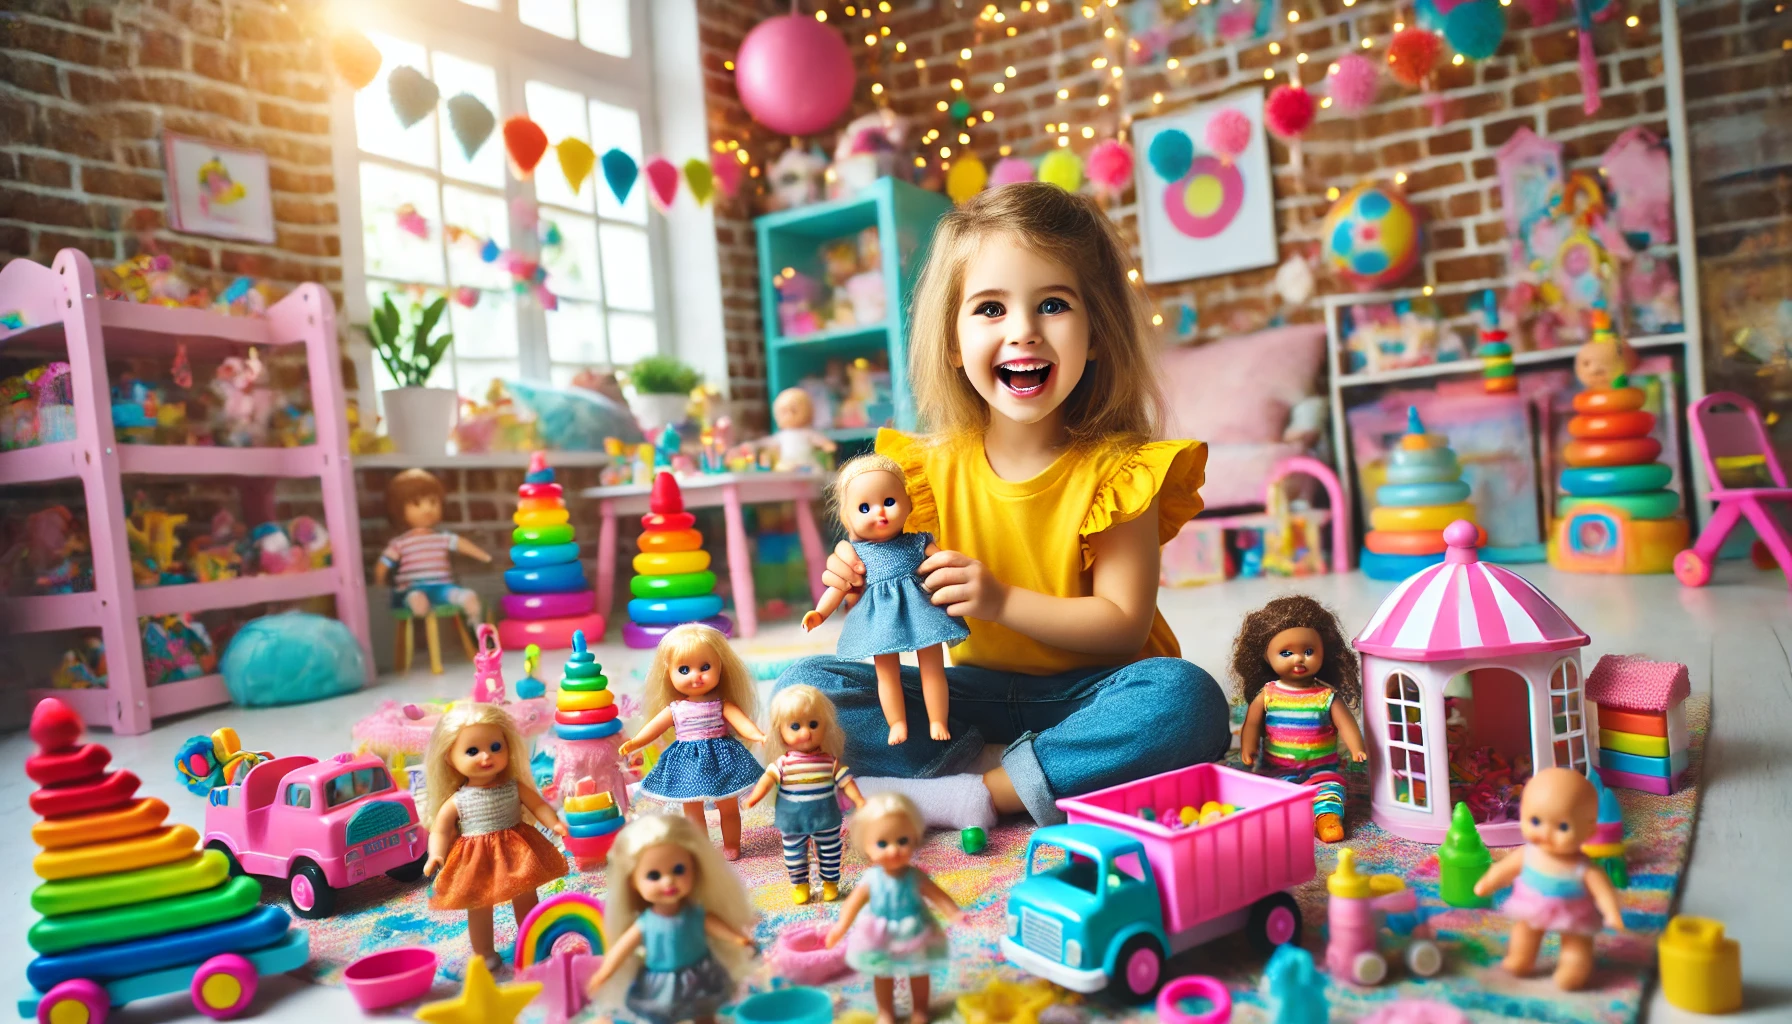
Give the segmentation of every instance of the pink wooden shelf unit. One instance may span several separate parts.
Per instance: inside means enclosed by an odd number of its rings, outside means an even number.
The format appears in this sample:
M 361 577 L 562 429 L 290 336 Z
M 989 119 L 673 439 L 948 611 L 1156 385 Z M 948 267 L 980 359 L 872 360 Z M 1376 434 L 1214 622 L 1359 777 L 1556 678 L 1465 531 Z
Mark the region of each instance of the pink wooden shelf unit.
M 0 269 L 0 311 L 18 311 L 26 326 L 10 332 L 0 329 L 0 347 L 57 358 L 65 346 L 73 382 L 77 439 L 0 453 L 0 488 L 71 478 L 82 481 L 96 583 L 93 592 L 0 599 L 0 635 L 99 627 L 106 650 L 109 674 L 107 688 L 53 691 L 92 725 L 103 724 L 124 735 L 147 732 L 156 718 L 230 702 L 220 674 L 149 687 L 137 618 L 334 595 L 337 615 L 352 630 L 372 667 L 357 507 L 347 447 L 345 409 L 332 300 L 319 284 L 305 283 L 270 308 L 262 319 L 99 299 L 93 265 L 79 250 L 64 249 L 49 268 L 21 258 Z M 318 478 L 333 551 L 331 567 L 308 572 L 139 589 L 134 588 L 124 523 L 124 474 L 185 477 Z M 195 355 L 227 355 L 247 346 L 305 345 L 317 439 L 313 445 L 284 448 L 124 445 L 115 442 L 107 369 L 109 355 L 172 357 L 180 341 Z M 33 701 L 52 692 L 32 691 Z

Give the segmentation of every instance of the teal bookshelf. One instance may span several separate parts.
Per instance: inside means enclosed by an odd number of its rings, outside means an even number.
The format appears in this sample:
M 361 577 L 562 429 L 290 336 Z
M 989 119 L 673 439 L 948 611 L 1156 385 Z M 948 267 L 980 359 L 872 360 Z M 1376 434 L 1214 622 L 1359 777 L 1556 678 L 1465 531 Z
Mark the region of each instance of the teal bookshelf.
M 909 302 L 937 220 L 952 206 L 946 197 L 886 176 L 855 197 L 767 215 L 756 220 L 769 393 L 773 397 L 805 377 L 821 374 L 828 360 L 867 357 L 879 352 L 888 353 L 895 424 L 900 430 L 917 427 L 913 396 L 907 382 L 907 340 L 909 328 Z M 878 229 L 887 312 L 884 323 L 837 328 L 797 337 L 782 337 L 774 279 L 786 266 L 819 278 L 825 277 L 821 251 L 825 243 L 850 237 L 874 225 Z M 828 433 L 842 443 L 867 442 L 875 435 L 875 429 L 839 429 Z

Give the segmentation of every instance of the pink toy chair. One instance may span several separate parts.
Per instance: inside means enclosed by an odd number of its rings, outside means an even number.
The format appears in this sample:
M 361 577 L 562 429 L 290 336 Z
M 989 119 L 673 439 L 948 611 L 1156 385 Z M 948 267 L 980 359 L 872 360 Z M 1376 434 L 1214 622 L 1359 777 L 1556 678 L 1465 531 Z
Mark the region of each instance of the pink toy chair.
M 1760 537 L 1751 554 L 1756 566 L 1770 568 L 1769 556 L 1792 580 L 1792 536 L 1775 511 L 1792 507 L 1792 489 L 1774 453 L 1755 405 L 1745 397 L 1728 391 L 1706 395 L 1689 409 L 1690 430 L 1712 488 L 1708 496 L 1718 503 L 1712 518 L 1692 548 L 1679 552 L 1674 561 L 1675 576 L 1685 586 L 1702 586 L 1709 581 L 1719 548 L 1740 517 L 1746 516 Z M 1721 470 L 1765 470 L 1761 485 L 1771 481 L 1773 486 L 1726 486 Z

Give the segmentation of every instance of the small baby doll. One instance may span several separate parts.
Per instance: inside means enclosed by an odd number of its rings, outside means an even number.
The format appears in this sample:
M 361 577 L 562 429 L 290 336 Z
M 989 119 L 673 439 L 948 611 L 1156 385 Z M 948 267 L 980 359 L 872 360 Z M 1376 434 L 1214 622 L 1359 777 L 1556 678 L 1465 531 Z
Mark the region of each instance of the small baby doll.
M 1317 837 L 1327 843 L 1342 841 L 1345 789 L 1337 749 L 1340 737 L 1356 763 L 1369 758 L 1351 708 L 1361 700 L 1360 671 L 1334 614 L 1318 601 L 1300 594 L 1276 599 L 1247 615 L 1234 643 L 1232 670 L 1249 705 L 1241 734 L 1241 755 L 1247 767 L 1254 767 L 1261 740 L 1269 774 L 1318 789 L 1314 804 Z
M 471 948 L 495 971 L 501 962 L 494 945 L 493 907 L 509 901 L 519 922 L 538 904 L 538 887 L 567 873 L 567 862 L 551 842 L 538 831 L 528 817 L 564 836 L 568 830 L 551 806 L 539 795 L 531 779 L 526 749 L 510 715 L 498 704 L 461 702 L 444 712 L 432 730 L 425 757 L 428 799 L 425 817 L 431 822 L 428 860 L 423 873 L 435 879 L 428 906 L 435 911 L 466 910 Z
M 887 792 L 874 795 L 853 816 L 849 829 L 856 847 L 872 863 L 843 906 L 840 919 L 826 936 L 826 947 L 833 948 L 844 938 L 847 942 L 847 962 L 853 969 L 873 977 L 879 1024 L 894 1024 L 894 980 L 901 975 L 909 978 L 912 1024 L 924 1024 L 929 1018 L 930 971 L 947 963 L 947 935 L 927 905 L 931 904 L 955 923 L 963 917 L 957 902 L 910 862 L 925 836 L 922 816 L 915 804 L 900 793 Z
M 813 427 L 814 413 L 813 402 L 809 394 L 801 388 L 791 387 L 780 392 L 773 404 L 773 418 L 778 430 L 755 444 L 760 447 L 775 449 L 776 453 L 773 469 L 780 471 L 813 471 L 819 468 L 814 453 L 818 450 L 832 454 L 838 447 L 834 441 Z
M 826 902 L 839 898 L 842 818 L 838 795 L 842 790 L 857 808 L 866 804 L 848 767 L 840 762 L 845 742 L 832 702 L 820 691 L 808 685 L 792 685 L 774 695 L 767 721 L 767 769 L 745 801 L 752 808 L 776 787 L 775 824 L 783 838 L 785 864 L 793 887 L 793 902 L 803 904 L 810 900 L 808 847 L 813 841 Z
M 903 533 L 912 506 L 904 472 L 894 459 L 871 453 L 850 460 L 839 472 L 836 494 L 841 520 L 866 571 L 861 599 L 848 611 L 836 655 L 852 660 L 875 659 L 879 699 L 889 728 L 888 744 L 899 745 L 909 736 L 900 671 L 899 652 L 916 651 L 931 739 L 947 741 L 948 689 L 944 666 L 944 648 L 967 639 L 969 627 L 932 602 L 917 568 L 939 550 L 929 532 Z M 805 630 L 812 630 L 840 606 L 846 594 L 830 587 L 801 622 Z
M 741 823 L 738 797 L 753 787 L 763 770 L 740 740 L 758 744 L 766 739 L 753 722 L 755 695 L 752 674 L 719 631 L 696 622 L 669 629 L 658 645 L 645 683 L 644 712 L 650 720 L 634 737 L 621 745 L 618 752 L 626 758 L 652 743 L 669 728 L 675 728 L 675 738 L 640 785 L 643 792 L 662 801 L 682 803 L 685 815 L 706 835 L 705 801 L 713 800 L 720 814 L 724 854 L 730 861 L 739 857 Z
M 392 574 L 393 608 L 406 607 L 418 619 L 428 618 L 434 605 L 449 604 L 459 606 L 468 620 L 477 624 L 481 617 L 481 604 L 475 591 L 457 585 L 450 569 L 449 554 L 460 553 L 489 564 L 493 557 L 472 543 L 450 532 L 435 529 L 443 517 L 444 488 L 438 479 L 423 469 L 412 469 L 399 473 L 387 486 L 385 493 L 389 520 L 408 529 L 388 543 L 375 566 L 374 583 L 383 585 Z
M 599 970 L 586 985 L 590 996 L 625 1008 L 651 1024 L 673 1024 L 680 1021 L 713 1024 L 718 1008 L 730 1001 L 739 979 L 746 973 L 757 947 L 750 935 L 754 917 L 745 887 L 709 844 L 706 830 L 686 819 L 664 814 L 647 814 L 632 821 L 620 831 L 608 857 L 606 875 L 611 882 L 604 926 L 611 943 Z
M 1485 897 L 1510 885 L 1514 892 L 1499 909 L 1514 921 L 1503 966 L 1517 977 L 1531 974 L 1546 931 L 1560 932 L 1561 952 L 1554 979 L 1560 990 L 1576 990 L 1586 985 L 1594 965 L 1594 937 L 1603 925 L 1621 933 L 1624 928 L 1615 888 L 1605 872 L 1593 867 L 1581 847 L 1593 836 L 1598 820 L 1598 792 L 1585 777 L 1568 768 L 1548 768 L 1534 775 L 1524 788 L 1520 808 L 1520 827 L 1527 845 L 1497 861 L 1474 886 L 1475 895 Z

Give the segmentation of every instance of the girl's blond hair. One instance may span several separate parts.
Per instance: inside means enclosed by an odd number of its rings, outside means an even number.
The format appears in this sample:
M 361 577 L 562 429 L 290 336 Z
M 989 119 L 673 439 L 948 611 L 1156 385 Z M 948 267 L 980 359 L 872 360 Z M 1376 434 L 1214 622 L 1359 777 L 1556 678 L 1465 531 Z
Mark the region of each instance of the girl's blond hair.
M 853 840 L 855 848 L 862 854 L 866 852 L 863 845 L 867 824 L 891 815 L 902 815 L 907 818 L 917 843 L 925 836 L 925 821 L 917 805 L 908 797 L 898 792 L 886 791 L 868 797 L 865 803 L 853 815 L 848 824 L 848 831 Z
M 500 729 L 508 756 L 507 776 L 522 785 L 533 785 L 527 749 L 511 716 L 498 704 L 464 701 L 453 704 L 438 720 L 429 738 L 425 760 L 425 774 L 428 806 L 422 820 L 431 823 L 439 809 L 469 782 L 467 777 L 459 773 L 450 762 L 449 754 L 461 731 L 474 725 L 492 725 Z
M 723 701 L 734 704 L 749 718 L 756 717 L 757 704 L 752 673 L 719 630 L 699 623 L 686 623 L 669 630 L 659 642 L 647 675 L 643 703 L 643 715 L 650 720 L 676 700 L 685 698 L 670 683 L 671 662 L 685 657 L 700 647 L 708 647 L 718 664 L 720 678 L 713 692 Z
M 886 455 L 873 452 L 857 456 L 849 460 L 838 470 L 831 499 L 834 516 L 846 526 L 844 494 L 845 489 L 852 480 L 872 472 L 885 472 L 894 476 L 902 488 L 907 491 L 908 483 L 905 472 L 899 464 Z
M 609 881 L 604 920 L 606 941 L 615 942 L 649 906 L 632 884 L 632 876 L 642 853 L 654 846 L 671 844 L 689 853 L 696 865 L 696 879 L 688 901 L 701 906 L 704 911 L 750 936 L 755 917 L 746 889 L 731 867 L 711 844 L 707 834 L 681 815 L 647 813 L 636 818 L 620 830 L 607 858 L 606 876 Z M 704 936 L 717 960 L 737 979 L 745 975 L 752 964 L 752 952 L 733 943 Z M 634 957 L 610 978 L 599 998 L 618 1004 L 640 966 L 640 957 Z
M 1063 420 L 1073 448 L 1121 439 L 1139 443 L 1156 438 L 1164 417 L 1164 402 L 1142 301 L 1127 277 L 1133 262 L 1120 235 L 1093 200 L 1042 182 L 1021 182 L 988 189 L 946 213 L 935 228 L 911 307 L 910 376 L 916 407 L 937 439 L 945 442 L 986 428 L 990 410 L 953 359 L 959 353 L 956 328 L 966 269 L 986 240 L 1004 234 L 1035 254 L 1074 270 L 1089 325 L 1088 367 L 1065 403 Z
M 835 706 L 827 696 L 813 686 L 798 684 L 779 690 L 773 697 L 767 714 L 765 752 L 766 761 L 769 765 L 788 750 L 782 736 L 780 723 L 791 720 L 812 719 L 820 723 L 817 732 L 819 749 L 839 760 L 844 756 L 844 736 L 839 726 Z

